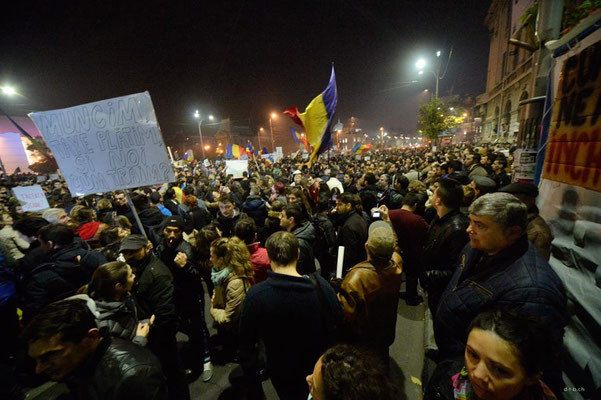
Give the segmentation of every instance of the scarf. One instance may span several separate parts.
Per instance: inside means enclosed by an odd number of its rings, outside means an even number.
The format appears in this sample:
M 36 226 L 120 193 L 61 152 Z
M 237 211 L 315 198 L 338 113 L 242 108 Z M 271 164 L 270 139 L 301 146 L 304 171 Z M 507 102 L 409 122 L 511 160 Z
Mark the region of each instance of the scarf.
M 215 287 L 216 286 L 221 286 L 225 279 L 229 276 L 232 271 L 230 267 L 227 267 L 219 271 L 217 268 L 213 268 L 211 272 L 211 279 Z

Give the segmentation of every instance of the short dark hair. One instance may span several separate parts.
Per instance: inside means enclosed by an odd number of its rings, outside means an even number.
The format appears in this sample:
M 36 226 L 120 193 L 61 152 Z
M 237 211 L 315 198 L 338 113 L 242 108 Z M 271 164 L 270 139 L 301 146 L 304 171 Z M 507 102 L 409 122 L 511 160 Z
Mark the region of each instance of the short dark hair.
M 406 190 L 409 184 L 409 180 L 404 174 L 400 174 L 400 173 L 395 175 L 395 184 L 397 184 L 402 188 L 400 189 Z
M 525 370 L 529 379 L 546 368 L 549 363 L 557 362 L 549 349 L 561 347 L 561 335 L 553 331 L 547 323 L 514 312 L 501 309 L 493 309 L 481 313 L 473 319 L 467 331 L 467 336 L 474 328 L 493 332 L 502 339 L 512 345 L 517 350 L 519 360 Z
M 458 160 L 455 159 L 448 162 L 447 168 L 451 168 L 456 172 L 458 172 L 462 170 L 463 168 L 463 164 Z
M 18 220 L 14 223 L 14 229 L 18 231 L 24 235 L 28 237 L 36 237 L 40 229 L 45 226 L 50 225 L 48 221 L 41 217 L 29 216 L 31 217 L 25 217 Z
M 60 224 L 52 224 L 43 227 L 39 230 L 38 235 L 45 243 L 51 241 L 56 244 L 62 246 L 68 245 L 73 243 L 75 235 L 73 231 L 70 227 Z
M 219 197 L 218 203 L 231 203 L 234 205 L 236 205 L 236 203 L 231 193 L 227 193 L 229 194 L 221 194 Z
M 60 333 L 62 341 L 76 343 L 80 343 L 86 336 L 89 330 L 97 327 L 94 316 L 89 309 L 85 301 L 77 299 L 70 299 L 53 303 L 45 307 L 40 313 L 36 315 L 25 329 L 22 335 L 23 340 L 30 343 L 41 339 L 50 338 Z
M 352 193 L 348 192 L 344 192 L 342 195 L 336 199 L 342 203 L 349 204 L 354 204 L 355 202 L 354 196 Z
M 364 179 L 367 184 L 371 185 L 375 184 L 377 180 L 375 174 L 371 172 L 369 172 L 365 174 L 365 178 Z
M 437 194 L 440 199 L 445 206 L 450 209 L 459 209 L 461 205 L 463 197 L 463 190 L 461 185 L 458 181 L 448 178 L 438 180 L 438 185 Z
M 297 260 L 299 255 L 299 242 L 297 237 L 292 233 L 285 231 L 278 231 L 269 236 L 266 242 L 266 247 L 268 254 L 270 260 L 281 265 L 288 265 Z
M 248 245 L 253 244 L 256 240 L 256 236 L 257 230 L 255 221 L 251 218 L 241 218 L 236 224 L 234 228 L 234 234 Z
M 364 353 L 356 348 L 345 344 L 339 344 L 324 352 L 321 369 L 324 395 L 327 400 L 359 400 L 368 399 L 391 400 L 400 398 L 399 389 L 383 371 L 384 370 L 372 356 Z
M 408 192 L 403 198 L 402 205 L 407 205 L 413 207 L 417 207 L 418 206 L 420 201 L 420 197 L 418 193 L 412 192 Z
M 147 196 L 142 194 L 135 194 L 131 197 L 131 201 L 136 209 L 141 210 L 149 208 L 149 200 Z
M 471 153 L 470 153 L 473 157 L 474 162 L 479 163 L 480 163 L 481 159 L 481 155 L 478 153 L 473 152 Z
M 117 227 L 111 227 L 102 231 L 100 235 L 100 242 L 101 246 L 105 247 L 120 240 L 119 233 L 119 228 Z
M 296 204 L 287 204 L 283 211 L 286 213 L 286 217 L 289 218 L 293 217 L 296 225 L 303 223 L 305 219 L 303 211 L 300 205 Z
M 157 191 L 153 191 L 150 195 L 150 199 L 151 203 L 156 204 L 160 203 L 161 201 L 161 194 Z

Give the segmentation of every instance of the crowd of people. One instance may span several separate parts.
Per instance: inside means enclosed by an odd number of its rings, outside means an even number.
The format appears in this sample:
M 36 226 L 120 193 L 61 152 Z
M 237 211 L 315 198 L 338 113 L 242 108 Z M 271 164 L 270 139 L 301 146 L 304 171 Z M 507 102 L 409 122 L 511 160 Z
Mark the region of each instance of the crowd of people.
M 191 163 L 176 172 L 176 182 L 149 187 L 73 198 L 63 180 L 41 182 L 51 208 L 38 212 L 24 212 L 10 190 L 12 186 L 34 184 L 38 177 L 24 174 L 3 180 L 0 190 L 0 280 L 0 310 L 2 326 L 0 398 L 23 398 L 23 387 L 40 382 L 35 373 L 67 384 L 72 399 L 188 399 L 190 381 L 212 379 L 213 363 L 234 362 L 242 366 L 241 397 L 263 400 L 262 382 L 269 378 L 280 399 L 350 400 L 403 398 L 398 385 L 389 374 L 389 347 L 395 342 L 398 298 L 412 308 L 425 301 L 433 320 L 436 346 L 405 351 L 422 351 L 438 365 L 428 384 L 424 384 L 426 398 L 471 399 L 555 399 L 563 389 L 560 360 L 551 358 L 550 347 L 560 347 L 565 323 L 566 294 L 562 283 L 548 264 L 553 234 L 536 207 L 537 186 L 511 181 L 512 152 L 504 147 L 462 145 L 439 148 L 396 149 L 357 155 L 326 156 L 309 165 L 287 157 L 273 164 L 251 159 L 241 179 L 228 176 L 224 160 Z M 189 337 L 184 348 L 178 347 L 177 332 Z M 210 336 L 211 324 L 218 334 Z

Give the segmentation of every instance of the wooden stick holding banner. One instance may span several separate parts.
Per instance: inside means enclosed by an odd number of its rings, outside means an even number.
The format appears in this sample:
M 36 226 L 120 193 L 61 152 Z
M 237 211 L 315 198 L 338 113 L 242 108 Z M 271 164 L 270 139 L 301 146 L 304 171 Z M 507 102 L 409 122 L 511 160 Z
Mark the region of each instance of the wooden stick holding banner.
M 338 279 L 342 279 L 343 266 L 344 256 L 344 246 L 339 246 L 338 249 L 337 265 L 336 272 L 336 276 Z
M 132 201 L 129 192 L 131 191 L 127 190 L 124 190 L 125 195 L 128 202 L 130 206 L 130 208 L 138 226 L 139 230 L 140 230 L 142 235 L 148 239 L 148 236 L 147 236 L 136 209 Z

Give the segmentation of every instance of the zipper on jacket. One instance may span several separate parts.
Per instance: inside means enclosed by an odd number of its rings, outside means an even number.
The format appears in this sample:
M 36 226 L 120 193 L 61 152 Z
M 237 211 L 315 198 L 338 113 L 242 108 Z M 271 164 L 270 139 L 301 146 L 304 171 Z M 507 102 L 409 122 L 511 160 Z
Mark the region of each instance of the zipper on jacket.
M 492 297 L 494 293 L 487 289 L 483 286 L 474 281 L 471 281 L 470 284 L 472 286 L 477 290 L 483 294 L 489 297 Z

